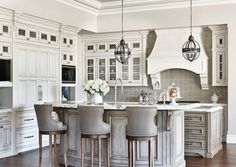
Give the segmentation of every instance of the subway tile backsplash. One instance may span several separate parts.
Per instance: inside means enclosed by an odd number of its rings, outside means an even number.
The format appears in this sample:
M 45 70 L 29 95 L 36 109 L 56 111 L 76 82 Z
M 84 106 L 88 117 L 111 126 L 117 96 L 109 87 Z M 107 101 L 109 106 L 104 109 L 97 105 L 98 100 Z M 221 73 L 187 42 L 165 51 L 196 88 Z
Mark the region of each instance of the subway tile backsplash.
M 200 86 L 200 77 L 196 74 L 187 70 L 175 69 L 165 71 L 161 72 L 161 90 L 158 91 L 158 98 L 162 91 L 166 91 L 169 86 L 174 82 L 180 89 L 180 94 L 182 98 L 177 100 L 188 100 L 193 101 L 208 102 L 206 103 L 211 102 L 210 98 L 214 92 L 218 95 L 220 95 L 219 102 L 220 103 L 227 103 L 227 87 L 214 87 L 210 86 L 211 82 L 209 84 L 209 90 L 202 90 Z M 145 91 L 143 92 L 151 93 L 150 98 L 151 102 L 155 101 L 154 100 L 154 91 L 151 86 L 139 87 L 135 86 L 137 87 L 124 87 L 124 91 L 122 95 L 119 86 L 118 89 L 118 101 L 138 101 L 138 97 L 141 90 Z M 114 99 L 114 87 L 111 87 L 111 89 L 109 93 L 104 97 L 104 101 L 113 101 Z

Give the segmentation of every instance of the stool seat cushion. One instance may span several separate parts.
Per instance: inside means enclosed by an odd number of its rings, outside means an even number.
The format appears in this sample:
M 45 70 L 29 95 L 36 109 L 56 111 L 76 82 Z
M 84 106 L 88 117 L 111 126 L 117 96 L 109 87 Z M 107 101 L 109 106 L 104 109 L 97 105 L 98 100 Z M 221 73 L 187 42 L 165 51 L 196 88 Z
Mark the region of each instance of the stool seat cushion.
M 142 137 L 150 137 L 157 136 L 158 133 L 156 123 L 155 125 L 154 119 L 157 113 L 157 109 L 154 107 L 126 107 L 126 109 L 128 116 L 128 123 L 126 127 L 126 134 L 127 136 Z
M 103 106 L 78 106 L 78 109 L 80 121 L 81 134 L 91 135 L 102 134 L 107 134 L 111 132 L 111 126 L 103 121 L 103 116 L 104 110 Z
M 58 116 L 54 113 L 53 112 L 53 107 L 51 104 L 36 104 L 38 105 L 34 105 L 37 118 L 38 125 L 39 129 L 39 131 L 48 132 L 65 131 L 67 128 L 62 122 L 58 120 Z M 53 113 L 53 115 L 51 114 Z

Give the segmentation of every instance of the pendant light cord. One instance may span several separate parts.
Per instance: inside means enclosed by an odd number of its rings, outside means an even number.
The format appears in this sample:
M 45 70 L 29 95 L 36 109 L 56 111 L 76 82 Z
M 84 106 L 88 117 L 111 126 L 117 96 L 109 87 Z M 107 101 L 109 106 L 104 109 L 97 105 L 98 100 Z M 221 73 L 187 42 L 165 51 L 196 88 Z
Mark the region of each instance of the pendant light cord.
M 190 33 L 192 37 L 192 0 L 190 0 Z
M 122 40 L 123 38 L 123 0 L 122 1 Z

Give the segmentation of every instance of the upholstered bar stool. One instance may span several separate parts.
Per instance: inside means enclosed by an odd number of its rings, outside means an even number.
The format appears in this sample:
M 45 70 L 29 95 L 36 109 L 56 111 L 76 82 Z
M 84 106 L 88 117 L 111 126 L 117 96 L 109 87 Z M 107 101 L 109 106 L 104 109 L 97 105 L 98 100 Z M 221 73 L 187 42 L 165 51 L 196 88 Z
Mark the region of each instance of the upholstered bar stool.
M 67 154 L 66 156 L 67 148 L 67 128 L 63 123 L 58 120 L 52 118 L 53 106 L 50 104 L 36 104 L 34 106 L 37 118 L 38 125 L 39 131 L 39 160 L 41 165 L 42 155 L 42 135 L 49 135 L 49 155 L 50 165 L 51 167 L 55 165 L 56 165 L 57 150 L 56 137 L 58 135 L 64 134 L 64 156 L 65 166 L 67 166 Z M 54 154 L 52 151 L 52 137 L 54 134 Z M 54 163 L 53 165 L 52 157 L 53 157 Z M 53 154 L 54 156 L 51 155 Z
M 93 167 L 93 163 L 94 157 L 93 159 L 94 153 L 94 140 L 98 140 L 98 167 L 102 167 L 102 142 L 101 144 L 102 139 L 106 139 L 106 167 L 110 167 L 110 135 L 111 129 L 110 125 L 104 122 L 103 120 L 103 116 L 104 110 L 103 106 L 78 106 L 78 110 L 80 119 L 81 137 L 81 167 L 84 167 L 84 163 L 85 139 L 89 139 L 90 141 L 90 149 L 91 163 L 91 167 Z
M 154 119 L 157 113 L 157 109 L 154 107 L 127 107 L 126 109 L 128 116 L 128 123 L 126 127 L 126 138 L 128 141 L 128 155 L 129 167 L 134 167 L 135 165 L 135 152 L 134 154 L 135 146 L 135 142 L 138 141 L 148 141 L 148 155 L 149 167 L 153 167 L 153 160 L 154 162 L 153 153 L 153 142 L 157 137 L 157 127 L 154 122 Z

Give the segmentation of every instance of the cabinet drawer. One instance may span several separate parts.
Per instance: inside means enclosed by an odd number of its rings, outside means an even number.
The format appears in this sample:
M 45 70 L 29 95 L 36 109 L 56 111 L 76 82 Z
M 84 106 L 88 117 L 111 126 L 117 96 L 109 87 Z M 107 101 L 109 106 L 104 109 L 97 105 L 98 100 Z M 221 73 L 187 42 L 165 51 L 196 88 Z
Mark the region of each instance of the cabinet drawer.
M 10 119 L 10 115 L 6 114 L 0 114 L 0 123 L 4 122 L 8 122 L 12 119 Z
M 38 142 L 38 132 L 37 128 L 33 128 L 31 129 L 27 129 L 17 130 L 16 133 L 16 137 L 17 147 L 21 146 L 32 145 L 30 144 L 34 143 Z
M 18 128 L 30 126 L 36 126 L 37 124 L 36 114 L 33 112 L 25 112 L 21 113 L 17 113 L 16 116 L 16 128 Z
M 195 124 L 200 125 L 198 124 L 205 125 L 206 123 L 206 115 L 203 113 L 189 113 L 185 112 L 185 124 Z
M 186 139 L 185 142 L 185 149 L 200 149 L 204 150 L 206 146 L 206 141 L 204 140 L 188 139 Z
M 185 137 L 192 137 L 205 138 L 206 136 L 206 128 L 204 127 L 197 127 L 185 126 Z

